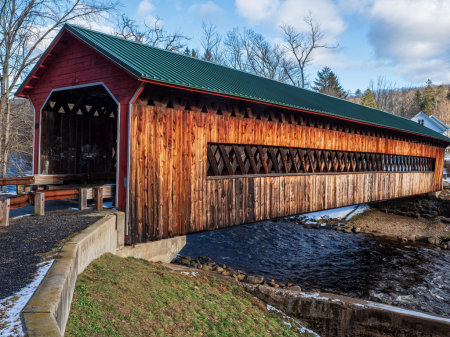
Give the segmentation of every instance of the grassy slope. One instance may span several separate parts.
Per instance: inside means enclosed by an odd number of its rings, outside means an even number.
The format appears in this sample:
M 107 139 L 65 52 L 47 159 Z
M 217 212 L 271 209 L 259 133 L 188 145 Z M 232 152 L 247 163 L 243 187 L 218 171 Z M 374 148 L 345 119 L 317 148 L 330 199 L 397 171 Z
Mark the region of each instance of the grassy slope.
M 131 258 L 124 259 L 108 254 L 96 260 L 78 277 L 69 320 L 66 330 L 66 336 L 228 336 L 299 336 L 297 326 L 287 324 L 280 314 L 267 311 L 264 303 L 248 294 L 241 288 L 221 279 L 172 271 L 158 264 Z

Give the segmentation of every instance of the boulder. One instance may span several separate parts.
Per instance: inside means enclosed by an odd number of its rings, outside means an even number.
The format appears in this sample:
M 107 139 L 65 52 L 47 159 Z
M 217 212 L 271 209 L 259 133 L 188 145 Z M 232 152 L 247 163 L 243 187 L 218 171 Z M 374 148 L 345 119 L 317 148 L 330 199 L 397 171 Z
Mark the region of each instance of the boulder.
M 245 277 L 245 281 L 248 283 L 253 284 L 260 284 L 264 281 L 264 277 L 263 276 L 253 275 L 248 275 Z
M 230 273 L 229 272 L 225 270 L 225 271 L 222 272 L 222 275 L 226 276 L 230 276 Z
M 356 227 L 355 229 L 354 227 L 354 233 L 359 233 L 361 231 L 360 227 Z
M 221 267 L 216 267 L 215 271 L 219 273 L 223 273 L 224 269 Z
M 185 257 L 181 258 L 180 263 L 183 265 L 189 265 L 191 264 L 191 260 L 187 258 L 183 258 Z
M 244 274 L 241 274 L 237 275 L 237 277 L 239 281 L 243 281 L 245 279 L 245 275 Z
M 288 289 L 291 291 L 300 292 L 302 291 L 300 286 L 296 285 L 294 286 L 293 286 L 290 288 Z
M 429 242 L 427 243 L 433 244 L 437 244 L 438 242 L 437 238 L 435 237 L 429 237 L 427 241 Z
M 211 271 L 214 269 L 212 267 L 207 265 L 203 265 L 203 268 L 202 269 L 206 271 Z

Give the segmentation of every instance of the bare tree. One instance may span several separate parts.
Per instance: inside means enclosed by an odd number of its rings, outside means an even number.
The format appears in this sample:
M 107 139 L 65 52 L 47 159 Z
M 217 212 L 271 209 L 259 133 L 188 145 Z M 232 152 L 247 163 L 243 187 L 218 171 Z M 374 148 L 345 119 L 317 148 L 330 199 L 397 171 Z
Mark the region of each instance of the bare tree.
M 224 43 L 225 47 L 224 58 L 224 63 L 234 68 L 250 72 L 262 76 L 284 82 L 288 81 L 288 75 L 293 71 L 294 67 L 293 63 L 286 57 L 287 51 L 278 44 L 271 44 L 260 34 L 251 29 L 244 29 L 243 35 L 239 32 L 238 27 L 227 33 Z
M 2 0 L 0 4 L 0 76 L 1 80 L 0 89 L 0 155 L 1 177 L 7 177 L 8 156 L 11 149 L 9 145 L 13 136 L 13 125 L 18 119 L 12 112 L 13 93 L 26 74 L 41 56 L 46 43 L 51 39 L 59 28 L 66 23 L 71 22 L 86 26 L 108 16 L 117 8 L 118 4 L 115 0 L 106 0 L 102 1 L 92 0 Z M 32 129 L 25 131 L 31 133 Z
M 417 109 L 415 105 L 411 87 L 397 88 L 396 84 L 383 76 L 379 76 L 376 81 L 370 80 L 369 84 L 369 88 L 374 94 L 377 105 L 379 109 L 397 115 L 405 117 L 410 117 L 415 111 Z
M 209 25 L 202 21 L 202 36 L 200 40 L 204 53 L 203 55 L 203 59 L 214 62 L 220 64 L 224 63 L 223 56 L 222 37 L 217 30 L 217 26 L 210 22 Z
M 116 25 L 116 30 L 115 35 L 126 39 L 149 45 L 155 47 L 159 47 L 170 51 L 183 52 L 183 50 L 187 45 L 187 41 L 191 40 L 191 38 L 183 34 L 179 29 L 171 33 L 167 32 L 161 22 L 161 20 L 158 16 L 151 25 L 145 21 L 142 22 L 143 26 L 143 30 L 140 29 L 136 21 L 131 19 L 125 15 L 120 16 Z
M 293 69 L 286 57 L 286 50 L 278 44 L 274 44 L 272 45 L 266 41 L 262 35 L 257 33 L 250 29 L 245 29 L 243 39 L 243 44 L 246 54 L 248 68 L 253 72 L 258 75 L 284 82 L 288 79 L 288 72 Z
M 233 68 L 245 71 L 247 70 L 246 53 L 243 45 L 243 41 L 240 33 L 239 28 L 235 28 L 228 32 L 224 41 L 225 51 L 225 61 L 227 65 Z
M 322 42 L 324 35 L 320 27 L 319 23 L 315 23 L 312 17 L 312 12 L 310 11 L 308 15 L 304 17 L 304 21 L 307 25 L 309 30 L 306 32 L 300 32 L 291 25 L 283 23 L 281 27 L 285 35 L 286 48 L 295 61 L 298 74 L 298 76 L 290 76 L 291 84 L 304 88 L 305 86 L 307 74 L 306 76 L 305 72 L 306 67 L 311 64 L 314 59 L 314 51 L 321 48 L 330 49 L 336 48 L 340 45 L 338 40 L 333 44 L 324 43 Z

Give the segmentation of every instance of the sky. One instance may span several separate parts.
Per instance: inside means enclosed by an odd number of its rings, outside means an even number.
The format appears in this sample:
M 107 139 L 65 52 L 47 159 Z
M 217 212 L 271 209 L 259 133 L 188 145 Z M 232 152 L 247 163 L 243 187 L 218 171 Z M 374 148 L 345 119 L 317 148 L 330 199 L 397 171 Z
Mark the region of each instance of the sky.
M 124 0 L 122 10 L 131 18 L 139 22 L 143 20 L 150 22 L 158 15 L 161 19 L 166 30 L 171 31 L 178 29 L 193 39 L 189 43 L 189 47 L 200 47 L 201 27 L 202 21 L 214 23 L 222 35 L 235 27 L 251 28 L 262 34 L 271 42 L 283 42 L 283 33 L 279 25 L 286 23 L 293 25 L 300 31 L 306 28 L 302 18 L 311 11 L 314 20 L 321 25 L 326 42 L 333 43 L 340 40 L 338 49 L 322 49 L 315 52 L 313 62 L 307 70 L 312 80 L 316 78 L 317 71 L 328 65 L 337 75 L 345 90 L 367 89 L 370 81 L 382 76 L 395 83 L 397 87 L 423 86 L 429 78 L 436 84 L 450 84 L 450 0 L 220 0 Z

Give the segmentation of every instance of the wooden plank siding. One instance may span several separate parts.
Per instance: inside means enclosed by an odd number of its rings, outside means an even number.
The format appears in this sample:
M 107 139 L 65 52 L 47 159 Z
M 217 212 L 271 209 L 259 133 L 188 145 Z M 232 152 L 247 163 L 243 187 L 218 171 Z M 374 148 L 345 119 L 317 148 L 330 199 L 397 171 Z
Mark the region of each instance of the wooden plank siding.
M 323 129 L 190 111 L 135 104 L 131 106 L 131 141 L 129 231 L 129 244 L 201 231 L 222 228 L 257 221 L 378 200 L 388 199 L 440 190 L 442 178 L 444 149 L 434 146 Z M 206 177 L 207 143 L 218 143 L 313 148 L 336 151 L 351 151 L 435 158 L 435 172 L 381 172 L 333 173 L 229 177 L 225 176 L 210 178 Z

